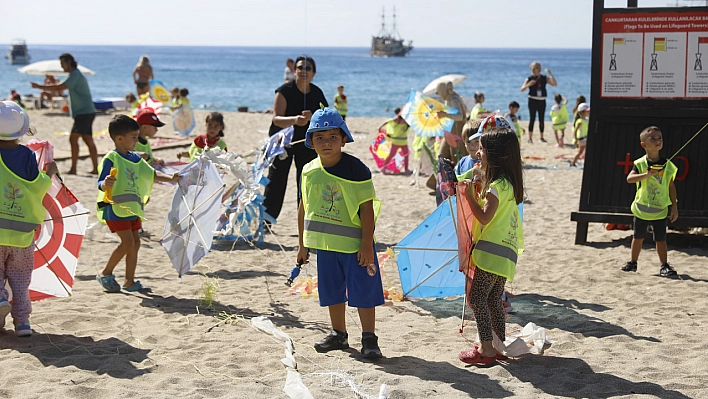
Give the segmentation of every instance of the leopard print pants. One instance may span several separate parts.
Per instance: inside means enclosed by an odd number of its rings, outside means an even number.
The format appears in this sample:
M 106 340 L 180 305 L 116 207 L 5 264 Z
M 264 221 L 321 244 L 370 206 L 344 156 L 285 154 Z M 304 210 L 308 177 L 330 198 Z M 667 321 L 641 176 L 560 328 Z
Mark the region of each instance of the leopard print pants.
M 497 336 L 503 341 L 505 340 L 505 314 L 502 300 L 506 279 L 505 277 L 476 268 L 472 282 L 471 293 L 469 299 L 470 305 L 474 313 L 475 318 L 480 339 L 483 342 L 493 340 L 492 331 L 496 332 Z

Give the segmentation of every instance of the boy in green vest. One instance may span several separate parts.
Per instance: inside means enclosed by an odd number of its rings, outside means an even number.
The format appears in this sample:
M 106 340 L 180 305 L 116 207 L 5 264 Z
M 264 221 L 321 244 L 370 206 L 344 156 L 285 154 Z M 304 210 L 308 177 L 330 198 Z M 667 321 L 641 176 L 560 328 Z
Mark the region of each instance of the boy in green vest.
M 101 274 L 96 276 L 97 280 L 107 292 L 120 292 L 121 286 L 116 282 L 113 271 L 122 258 L 126 257 L 126 269 L 123 290 L 130 292 L 151 290 L 134 279 L 140 245 L 139 231 L 142 226 L 141 220 L 144 216 L 144 206 L 148 201 L 154 180 L 175 183 L 179 181 L 179 173 L 170 176 L 155 170 L 139 155 L 133 151 L 138 140 L 140 126 L 136 121 L 125 115 L 116 115 L 109 124 L 109 134 L 115 145 L 115 149 L 106 154 L 99 166 L 99 173 L 97 205 L 97 216 L 100 222 L 107 224 L 110 230 L 118 235 L 120 243 L 110 256 Z
M 298 265 L 307 262 L 310 249 L 317 249 L 318 284 L 320 305 L 328 307 L 333 330 L 330 335 L 315 343 L 314 348 L 319 352 L 349 348 L 345 317 L 347 305 L 358 308 L 362 331 L 362 356 L 367 359 L 382 358 L 375 332 L 375 307 L 384 304 L 382 283 L 374 247 L 374 228 L 381 204 L 376 196 L 369 169 L 358 158 L 342 152 L 345 143 L 354 141 L 343 119 L 336 110 L 328 108 L 316 111 L 312 117 L 306 136 L 305 146 L 314 149 L 319 157 L 304 166 L 301 179 L 301 199 L 298 210 L 299 250 L 297 256 Z
M 164 161 L 159 158 L 154 158 L 149 139 L 155 136 L 159 128 L 164 126 L 165 124 L 159 120 L 153 109 L 148 107 L 149 108 L 143 108 L 137 115 L 135 119 L 138 123 L 140 127 L 138 139 L 138 142 L 135 146 L 134 151 L 138 153 L 150 165 L 156 163 L 164 167 Z
M 631 210 L 634 215 L 634 233 L 631 245 L 631 260 L 620 270 L 637 272 L 637 262 L 647 230 L 648 225 L 652 226 L 657 253 L 661 264 L 660 273 L 661 277 L 676 277 L 677 273 L 667 262 L 666 224 L 667 214 L 670 222 L 676 221 L 678 217 L 676 190 L 674 183 L 677 169 L 673 163 L 660 156 L 659 152 L 663 146 L 662 134 L 659 128 L 654 125 L 643 130 L 640 134 L 641 146 L 645 149 L 646 155 L 634 161 L 634 167 L 627 177 L 627 182 L 637 186 L 635 198 L 631 206 Z

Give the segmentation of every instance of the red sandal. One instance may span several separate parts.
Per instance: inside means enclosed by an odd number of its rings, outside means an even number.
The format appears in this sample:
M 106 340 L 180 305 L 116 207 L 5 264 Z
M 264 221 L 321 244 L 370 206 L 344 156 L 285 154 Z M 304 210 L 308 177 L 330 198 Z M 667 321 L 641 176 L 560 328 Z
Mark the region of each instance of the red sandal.
M 490 357 L 482 355 L 478 352 L 477 348 L 467 351 L 463 351 L 459 353 L 458 358 L 463 362 L 467 364 L 476 365 L 488 365 L 492 364 L 496 362 L 496 357 Z

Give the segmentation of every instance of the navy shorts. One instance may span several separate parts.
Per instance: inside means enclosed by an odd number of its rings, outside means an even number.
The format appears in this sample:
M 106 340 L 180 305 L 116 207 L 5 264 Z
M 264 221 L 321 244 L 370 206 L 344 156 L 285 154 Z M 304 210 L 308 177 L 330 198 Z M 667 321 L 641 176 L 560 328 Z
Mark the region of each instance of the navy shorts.
M 95 113 L 90 114 L 75 115 L 74 119 L 74 123 L 71 129 L 71 133 L 78 133 L 84 135 L 92 135 L 92 125 L 95 118 Z
M 633 237 L 636 239 L 642 239 L 646 238 L 648 225 L 652 225 L 653 237 L 655 242 L 665 242 L 667 239 L 667 219 L 653 220 L 645 220 L 634 216 L 634 232 Z
M 359 265 L 356 252 L 351 254 L 322 250 L 317 250 L 318 289 L 320 306 L 330 306 L 348 302 L 349 306 L 359 308 L 372 308 L 384 304 L 383 288 L 376 253 L 374 257 L 377 273 L 373 276 L 368 276 L 367 267 Z

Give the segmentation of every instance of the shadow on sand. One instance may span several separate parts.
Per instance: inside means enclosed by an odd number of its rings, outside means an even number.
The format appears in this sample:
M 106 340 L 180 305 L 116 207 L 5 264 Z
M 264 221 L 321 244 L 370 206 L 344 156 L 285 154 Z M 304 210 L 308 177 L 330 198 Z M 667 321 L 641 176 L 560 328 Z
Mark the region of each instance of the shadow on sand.
M 0 342 L 0 349 L 10 349 L 35 356 L 45 367 L 54 367 L 58 368 L 71 367 L 82 370 L 93 372 L 99 375 L 107 374 L 115 378 L 132 379 L 150 372 L 149 369 L 139 369 L 134 366 L 148 359 L 149 350 L 136 348 L 114 337 L 97 341 L 90 337 L 78 337 L 71 335 L 62 335 L 37 333 L 29 338 L 16 338 L 12 332 L 5 330 L 5 335 Z M 0 338 L 4 334 L 0 332 Z

